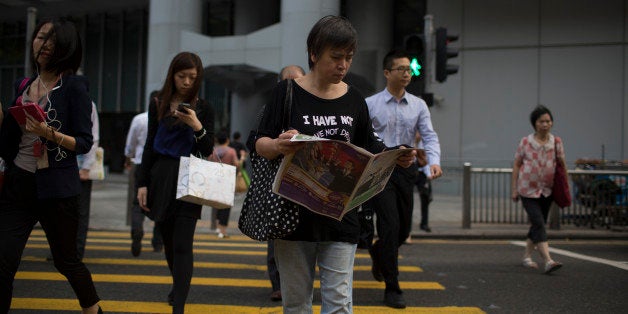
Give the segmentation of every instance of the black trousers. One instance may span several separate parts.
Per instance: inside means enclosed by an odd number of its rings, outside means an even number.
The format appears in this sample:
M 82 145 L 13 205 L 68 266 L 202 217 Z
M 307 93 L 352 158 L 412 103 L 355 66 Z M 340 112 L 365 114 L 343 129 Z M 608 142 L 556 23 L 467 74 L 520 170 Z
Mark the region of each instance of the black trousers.
M 19 266 L 26 243 L 35 224 L 40 223 L 46 235 L 54 260 L 54 266 L 60 273 L 66 277 L 79 300 L 80 306 L 84 308 L 91 307 L 100 300 L 97 294 L 89 271 L 79 258 L 77 253 L 78 205 L 78 196 L 65 198 L 51 199 L 37 199 L 36 190 L 35 175 L 16 167 L 10 167 L 5 173 L 5 183 L 0 195 L 0 313 L 7 313 L 11 303 L 14 278 Z
M 128 183 L 134 185 L 132 192 L 134 196 L 132 201 L 131 214 L 131 235 L 132 239 L 135 234 L 141 234 L 140 238 L 143 238 L 144 232 L 144 221 L 146 216 L 141 208 L 137 199 L 137 193 L 138 187 L 136 182 L 139 182 L 138 178 L 140 171 L 141 165 L 134 165 L 131 170 L 129 175 L 134 178 L 132 183 L 130 182 Z M 153 229 L 153 236 L 151 242 L 154 249 L 160 249 L 163 245 L 162 237 L 158 229 L 157 223 Z
M 397 166 L 393 172 L 389 181 L 383 191 L 371 199 L 371 204 L 375 211 L 376 217 L 376 225 L 378 237 L 377 241 L 373 245 L 372 250 L 377 261 L 381 267 L 381 271 L 386 283 L 386 289 L 390 289 L 399 290 L 398 279 L 398 250 L 410 233 L 413 208 L 413 190 L 416 179 L 416 171 L 409 168 L 402 168 Z
M 427 227 L 429 224 L 429 205 L 432 200 L 432 189 L 431 180 L 428 179 L 426 174 L 422 171 L 420 169 L 416 181 L 416 185 L 419 192 L 421 207 L 420 206 L 421 214 L 421 218 L 420 227 Z
M 166 259 L 173 279 L 173 285 L 171 293 L 174 301 L 173 309 L 173 313 L 184 313 L 184 307 L 190 288 L 193 271 L 193 243 L 195 230 L 198 218 L 176 213 L 160 222 L 156 222 L 156 226 L 161 234 L 163 240 Z
M 280 275 L 277 266 L 274 253 L 274 240 L 268 240 L 267 251 L 267 268 L 273 292 L 280 290 L 281 285 L 280 284 Z
M 79 217 L 78 221 L 77 242 L 77 251 L 79 259 L 83 260 L 86 243 L 86 239 L 89 226 L 91 200 L 92 184 L 92 180 L 81 181 L 82 188 L 81 193 L 79 197 Z
M 547 235 L 545 225 L 547 221 L 549 211 L 552 201 L 552 197 L 546 197 L 542 195 L 538 198 L 529 198 L 521 197 L 523 207 L 527 213 L 531 224 L 527 236 L 534 244 L 547 241 Z

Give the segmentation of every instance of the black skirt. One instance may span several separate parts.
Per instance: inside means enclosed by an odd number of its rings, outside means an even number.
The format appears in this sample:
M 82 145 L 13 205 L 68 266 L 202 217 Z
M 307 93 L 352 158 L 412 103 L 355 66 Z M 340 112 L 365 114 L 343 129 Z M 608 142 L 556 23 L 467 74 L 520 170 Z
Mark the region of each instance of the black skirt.
M 183 201 L 176 200 L 176 195 L 179 166 L 179 159 L 161 156 L 154 164 L 150 172 L 150 181 L 148 189 L 148 206 L 150 212 L 143 211 L 147 217 L 155 221 L 160 222 L 165 220 L 175 215 L 190 217 L 198 219 L 201 217 L 202 205 L 199 205 Z

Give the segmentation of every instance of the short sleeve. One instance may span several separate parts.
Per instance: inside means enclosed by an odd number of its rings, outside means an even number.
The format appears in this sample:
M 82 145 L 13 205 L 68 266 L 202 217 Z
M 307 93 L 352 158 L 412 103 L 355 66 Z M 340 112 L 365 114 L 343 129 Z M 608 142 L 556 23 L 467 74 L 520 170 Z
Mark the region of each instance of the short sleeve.
M 278 83 L 273 90 L 271 100 L 264 108 L 257 130 L 257 139 L 263 137 L 277 138 L 281 132 L 283 112 L 283 105 L 287 84 L 285 80 Z
M 525 153 L 526 138 L 525 137 L 521 139 L 517 147 L 516 151 L 515 156 L 514 155 L 515 160 L 523 158 Z
M 564 143 L 560 137 L 556 136 L 556 142 L 557 156 L 563 159 L 565 159 Z

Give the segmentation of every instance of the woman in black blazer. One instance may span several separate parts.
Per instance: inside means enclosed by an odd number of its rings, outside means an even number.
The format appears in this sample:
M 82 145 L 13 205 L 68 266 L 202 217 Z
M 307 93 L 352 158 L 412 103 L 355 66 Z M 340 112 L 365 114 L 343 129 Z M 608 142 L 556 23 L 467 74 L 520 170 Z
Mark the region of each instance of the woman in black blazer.
M 6 162 L 5 181 L 0 193 L 0 313 L 8 312 L 11 303 L 13 283 L 26 242 L 35 224 L 40 223 L 48 239 L 55 266 L 68 280 L 78 298 L 83 313 L 101 313 L 98 297 L 89 271 L 79 258 L 76 243 L 79 205 L 78 201 L 81 188 L 76 155 L 87 153 L 92 145 L 91 101 L 87 93 L 88 87 L 86 78 L 74 75 L 80 65 L 82 54 L 81 40 L 75 27 L 71 22 L 61 19 L 43 21 L 35 28 L 32 38 L 32 64 L 37 73 L 35 77 L 17 81 L 15 85 L 16 97 L 10 107 L 31 103 L 43 111 L 42 120 L 24 113 L 23 109 L 10 109 L 10 114 L 5 112 L 0 131 L 0 155 Z
M 193 239 L 197 221 L 200 217 L 203 206 L 177 200 L 176 193 L 180 157 L 194 155 L 209 156 L 213 150 L 213 129 L 214 113 L 210 104 L 197 97 L 203 80 L 203 67 L 200 58 L 195 54 L 188 52 L 181 52 L 174 57 L 170 65 L 166 79 L 157 100 L 152 100 L 149 106 L 148 129 L 137 185 L 139 187 L 137 196 L 139 204 L 149 218 L 153 219 L 162 236 L 166 258 L 173 278 L 173 287 L 168 296 L 168 303 L 173 306 L 173 313 L 183 313 L 190 286 L 193 268 Z

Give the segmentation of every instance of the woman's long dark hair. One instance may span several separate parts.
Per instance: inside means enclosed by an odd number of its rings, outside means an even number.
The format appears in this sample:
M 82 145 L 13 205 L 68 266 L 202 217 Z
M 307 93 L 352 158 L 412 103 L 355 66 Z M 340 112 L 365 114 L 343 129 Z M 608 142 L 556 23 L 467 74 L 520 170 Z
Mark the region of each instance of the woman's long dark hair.
M 56 19 L 44 19 L 34 29 L 30 45 L 31 53 L 31 67 L 39 72 L 42 70 L 37 62 L 37 58 L 42 51 L 33 51 L 33 42 L 41 29 L 46 23 L 51 23 L 52 27 L 45 40 L 44 44 L 48 41 L 54 41 L 54 49 L 51 57 L 45 68 L 46 71 L 52 72 L 57 75 L 61 74 L 66 75 L 76 73 L 80 65 L 82 58 L 82 47 L 79 33 L 73 22 L 62 18 Z
M 175 56 L 171 62 L 166 79 L 159 95 L 159 102 L 157 105 L 158 120 L 160 120 L 169 114 L 170 110 L 170 103 L 176 91 L 175 81 L 174 77 L 176 73 L 188 69 L 195 68 L 197 72 L 197 76 L 189 94 L 183 101 L 191 104 L 192 109 L 196 108 L 196 103 L 198 99 L 198 95 L 203 78 L 203 67 L 202 62 L 199 56 L 190 52 L 181 52 Z

